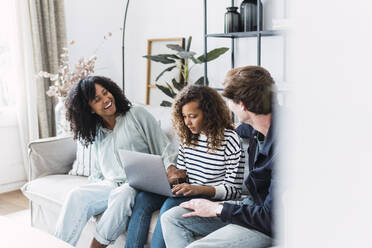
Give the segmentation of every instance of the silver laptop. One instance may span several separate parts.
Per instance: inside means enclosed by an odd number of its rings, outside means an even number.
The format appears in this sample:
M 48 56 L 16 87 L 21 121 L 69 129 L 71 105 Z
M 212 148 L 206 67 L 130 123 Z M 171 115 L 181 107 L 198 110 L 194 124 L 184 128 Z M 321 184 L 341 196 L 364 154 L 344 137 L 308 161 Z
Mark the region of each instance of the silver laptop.
M 175 197 L 171 190 L 171 187 L 168 181 L 167 174 L 163 162 L 162 157 L 158 155 L 137 152 L 125 150 L 119 150 L 119 155 L 124 168 L 129 185 L 134 188 L 144 191 L 155 193 L 161 195 Z

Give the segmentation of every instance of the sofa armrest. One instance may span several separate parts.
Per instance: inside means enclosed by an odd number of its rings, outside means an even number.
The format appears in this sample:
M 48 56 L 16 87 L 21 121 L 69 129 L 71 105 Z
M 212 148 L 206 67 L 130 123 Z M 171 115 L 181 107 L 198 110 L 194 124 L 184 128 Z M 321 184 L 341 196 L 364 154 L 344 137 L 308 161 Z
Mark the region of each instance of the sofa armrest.
M 76 156 L 76 143 L 72 137 L 55 137 L 49 138 L 36 140 L 29 143 L 29 181 L 33 180 L 37 178 L 49 175 L 56 174 L 66 174 L 72 167 L 73 162 Z

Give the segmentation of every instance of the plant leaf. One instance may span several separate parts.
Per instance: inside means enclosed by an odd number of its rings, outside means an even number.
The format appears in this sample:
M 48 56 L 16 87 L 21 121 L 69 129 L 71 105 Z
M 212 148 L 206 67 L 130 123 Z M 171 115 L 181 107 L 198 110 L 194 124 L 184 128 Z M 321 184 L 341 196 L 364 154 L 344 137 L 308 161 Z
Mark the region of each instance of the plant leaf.
M 197 81 L 194 82 L 195 85 L 204 85 L 204 76 L 200 77 Z
M 179 45 L 177 44 L 168 44 L 165 46 L 172 50 L 178 51 L 179 52 L 184 51 L 186 50 Z
M 155 81 L 159 81 L 158 80 L 164 73 L 168 71 L 172 71 L 173 69 L 177 67 L 178 66 L 172 66 L 170 67 L 169 67 L 164 70 L 156 77 Z
M 190 50 L 192 38 L 192 36 L 189 36 L 188 38 L 186 50 L 188 53 Z
M 201 64 L 202 62 L 198 59 L 193 56 L 192 55 L 191 60 L 192 60 L 194 64 Z
M 194 84 L 199 85 L 204 85 L 204 76 L 200 77 L 196 82 L 195 80 Z M 208 87 L 209 83 L 208 78 L 207 79 L 206 84 Z
M 173 78 L 172 81 L 172 83 L 174 87 L 175 88 L 180 91 L 181 90 L 183 89 L 185 85 L 183 83 L 179 83 L 176 81 L 177 80 Z
M 160 105 L 160 106 L 167 107 L 171 107 L 172 105 L 172 103 L 168 101 L 162 101 Z
M 164 58 L 173 59 L 179 59 L 177 60 L 181 59 L 181 58 L 174 54 L 159 54 L 156 56 L 166 57 Z
M 218 48 L 214 49 L 211 51 L 207 53 L 207 58 L 206 62 L 212 61 L 213 60 L 217 58 L 221 55 L 228 51 L 229 49 L 230 48 L 223 47 L 222 48 Z M 204 62 L 204 55 L 202 55 L 197 58 L 197 59 L 201 61 L 202 62 Z
M 191 52 L 181 51 L 183 52 L 178 52 L 177 55 L 182 58 L 184 59 L 188 59 L 192 57 L 196 54 L 195 52 Z
M 174 98 L 176 94 L 174 92 L 172 89 L 158 84 L 156 84 L 156 87 L 160 89 L 163 93 L 172 98 Z
M 170 83 L 166 83 L 168 87 L 168 88 L 173 96 L 171 97 L 174 98 L 177 94 L 174 92 L 173 88 L 168 84 Z
M 159 62 L 164 64 L 168 64 L 175 63 L 176 61 L 172 59 L 168 59 L 167 57 L 156 55 L 152 55 L 150 56 L 146 55 L 142 57 L 146 58 L 152 60 L 152 61 Z

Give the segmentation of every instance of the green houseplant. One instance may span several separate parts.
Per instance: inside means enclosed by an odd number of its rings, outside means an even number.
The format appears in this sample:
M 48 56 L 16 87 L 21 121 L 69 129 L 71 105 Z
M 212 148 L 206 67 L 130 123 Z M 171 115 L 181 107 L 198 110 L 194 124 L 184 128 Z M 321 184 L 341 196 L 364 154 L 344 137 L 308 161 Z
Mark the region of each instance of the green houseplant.
M 183 88 L 190 83 L 189 78 L 190 73 L 194 67 L 201 64 L 205 62 L 203 54 L 197 57 L 196 58 L 196 53 L 190 50 L 192 39 L 191 35 L 187 40 L 187 44 L 185 48 L 175 44 L 167 44 L 166 47 L 175 52 L 170 54 L 161 54 L 148 56 L 148 55 L 143 56 L 143 57 L 162 64 L 168 65 L 155 79 L 156 83 L 164 74 L 164 73 L 169 72 L 177 68 L 180 72 L 180 77 L 178 81 L 175 77 L 170 82 L 165 82 L 166 85 L 155 84 L 163 93 L 172 98 L 173 98 L 177 95 L 176 91 L 179 91 Z M 207 53 L 206 63 L 207 62 L 214 60 L 229 50 L 229 48 L 223 47 L 214 49 Z M 202 76 L 193 83 L 201 85 L 204 83 L 204 76 Z M 170 107 L 173 103 L 163 100 L 160 105 Z M 208 84 L 208 79 L 206 80 L 207 84 Z

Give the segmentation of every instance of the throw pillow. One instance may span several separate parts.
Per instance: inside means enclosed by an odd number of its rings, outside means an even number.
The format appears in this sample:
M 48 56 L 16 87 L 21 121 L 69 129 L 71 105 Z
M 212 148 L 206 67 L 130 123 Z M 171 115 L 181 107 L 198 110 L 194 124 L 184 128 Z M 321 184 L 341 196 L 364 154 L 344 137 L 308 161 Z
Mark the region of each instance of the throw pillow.
M 95 162 L 95 157 L 93 145 L 88 145 L 90 146 L 86 147 L 79 142 L 77 142 L 77 145 L 76 158 L 74 162 L 71 171 L 70 169 L 69 175 L 82 176 L 90 176 L 93 166 L 94 160 Z

